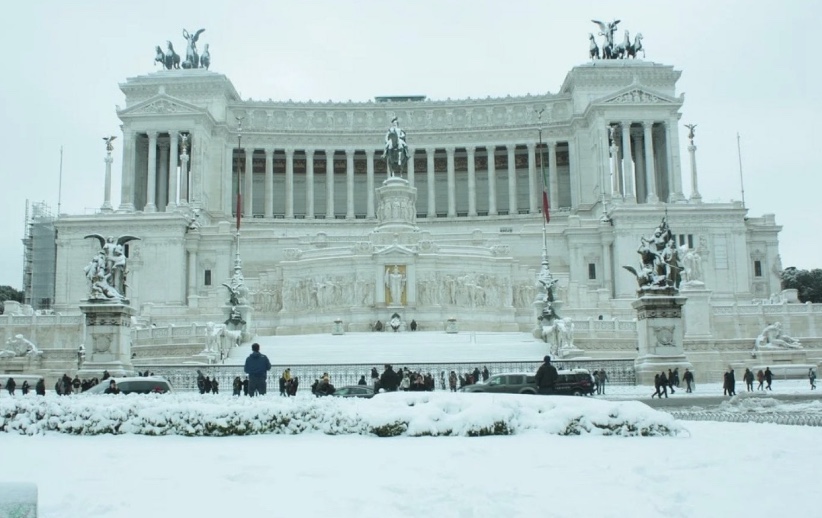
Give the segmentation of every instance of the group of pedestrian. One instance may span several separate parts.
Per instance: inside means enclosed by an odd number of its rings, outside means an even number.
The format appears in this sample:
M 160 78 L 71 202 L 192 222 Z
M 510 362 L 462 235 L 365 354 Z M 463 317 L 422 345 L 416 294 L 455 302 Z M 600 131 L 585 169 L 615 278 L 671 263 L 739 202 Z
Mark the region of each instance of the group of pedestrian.
M 280 396 L 288 397 L 291 396 L 296 396 L 296 393 L 299 386 L 299 381 L 298 377 L 292 377 L 290 368 L 286 368 L 279 379 L 279 390 Z
M 675 387 L 680 387 L 680 378 L 678 368 L 670 369 L 670 367 L 667 371 L 663 370 L 659 374 L 655 374 L 654 381 L 655 392 L 653 393 L 651 397 L 657 397 L 661 399 L 663 396 L 667 398 L 669 389 L 672 396 L 675 392 Z M 692 374 L 687 368 L 685 376 L 691 381 L 687 383 L 687 392 L 691 392 L 691 383 L 693 380 Z
M 8 392 L 10 396 L 14 396 L 17 389 L 17 384 L 13 377 L 9 377 L 6 381 L 5 388 Z M 37 395 L 45 395 L 45 382 L 43 378 L 39 378 L 35 385 L 34 390 Z M 28 395 L 31 390 L 31 386 L 28 380 L 24 380 L 20 387 L 21 392 L 24 396 Z
M 604 368 L 603 369 L 595 370 L 591 373 L 591 380 L 593 388 L 592 390 L 599 395 L 605 395 L 605 385 L 609 378 Z

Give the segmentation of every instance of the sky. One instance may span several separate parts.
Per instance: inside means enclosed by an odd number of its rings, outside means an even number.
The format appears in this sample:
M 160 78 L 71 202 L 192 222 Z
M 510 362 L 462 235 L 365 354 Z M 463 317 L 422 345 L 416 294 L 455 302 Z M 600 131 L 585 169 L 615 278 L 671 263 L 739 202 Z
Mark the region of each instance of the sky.
M 147 0 L 140 2 L 34 0 L 7 7 L 0 23 L 0 48 L 5 49 L 0 97 L 0 186 L 0 284 L 21 288 L 26 200 L 46 202 L 55 213 L 87 215 L 103 204 L 104 136 L 121 134 L 115 106 L 126 104 L 118 87 L 126 78 L 154 72 L 154 47 L 171 39 L 179 53 L 185 49 L 182 31 L 205 28 L 198 45 L 210 44 L 213 71 L 226 74 L 244 99 L 364 101 L 380 95 L 420 94 L 437 99 L 555 93 L 571 67 L 587 62 L 588 34 L 597 30 L 591 20 L 622 19 L 619 28 L 642 33 L 648 60 L 670 65 L 683 72 L 677 88 L 686 94 L 681 123 L 695 123 L 700 192 L 705 201 L 742 200 L 737 134 L 740 138 L 745 203 L 752 218 L 771 212 L 784 227 L 779 239 L 783 267 L 822 268 L 818 256 L 822 249 L 808 215 L 818 202 L 822 161 L 815 149 L 822 135 L 813 115 L 822 113 L 822 99 L 810 86 L 822 83 L 822 69 L 815 65 L 822 3 L 812 0 L 796 0 L 776 6 L 738 0 L 677 2 L 517 0 L 513 2 L 430 0 L 401 3 L 367 0 L 285 2 L 204 1 L 196 3 Z M 121 140 L 115 141 L 112 202 L 118 206 L 122 151 Z M 680 129 L 684 186 L 689 193 L 686 130 Z

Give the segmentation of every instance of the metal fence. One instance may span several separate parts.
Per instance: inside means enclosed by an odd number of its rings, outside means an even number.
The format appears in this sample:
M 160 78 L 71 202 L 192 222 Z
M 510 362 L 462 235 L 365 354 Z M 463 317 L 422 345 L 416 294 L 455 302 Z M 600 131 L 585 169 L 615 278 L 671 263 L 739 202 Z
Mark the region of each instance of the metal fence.
M 810 426 L 817 427 L 822 426 L 822 415 L 816 414 L 782 413 L 765 413 L 761 414 L 751 413 L 714 412 L 709 411 L 667 411 L 678 419 L 692 421 L 734 422 L 749 423 L 770 423 L 784 425 L 789 425 Z
M 332 384 L 338 387 L 357 384 L 361 376 L 365 376 L 366 382 L 371 383 L 370 374 L 372 368 L 376 367 L 379 373 L 383 373 L 383 364 L 329 364 L 327 365 L 273 365 L 268 377 L 269 389 L 278 387 L 278 380 L 286 368 L 290 368 L 292 376 L 300 379 L 299 390 L 309 390 L 314 380 L 328 372 Z M 231 392 L 234 377 L 246 378 L 241 365 L 153 365 L 137 368 L 167 378 L 176 390 L 189 391 L 197 390 L 196 380 L 198 371 L 218 381 L 221 392 Z M 394 369 L 407 368 L 412 371 L 431 375 L 435 378 L 437 390 L 442 390 L 441 373 L 446 381 L 451 370 L 460 375 L 465 375 L 477 368 L 481 371 L 486 367 L 491 375 L 502 373 L 524 372 L 535 373 L 540 364 L 539 362 L 490 362 L 486 363 L 408 363 L 394 364 Z M 552 363 L 559 369 L 570 369 L 605 370 L 610 384 L 621 385 L 636 385 L 636 378 L 633 359 L 589 359 L 587 360 L 559 360 Z

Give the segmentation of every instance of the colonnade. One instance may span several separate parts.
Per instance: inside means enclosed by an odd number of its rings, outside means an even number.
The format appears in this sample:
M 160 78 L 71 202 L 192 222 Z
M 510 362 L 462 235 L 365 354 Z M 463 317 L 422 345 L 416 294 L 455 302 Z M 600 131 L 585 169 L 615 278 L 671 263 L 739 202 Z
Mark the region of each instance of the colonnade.
M 154 131 L 144 132 L 124 131 L 123 168 L 121 187 L 121 201 L 118 211 L 127 211 L 142 210 L 147 213 L 173 211 L 179 206 L 183 207 L 189 204 L 190 198 L 192 143 L 190 134 L 174 130 L 164 132 Z

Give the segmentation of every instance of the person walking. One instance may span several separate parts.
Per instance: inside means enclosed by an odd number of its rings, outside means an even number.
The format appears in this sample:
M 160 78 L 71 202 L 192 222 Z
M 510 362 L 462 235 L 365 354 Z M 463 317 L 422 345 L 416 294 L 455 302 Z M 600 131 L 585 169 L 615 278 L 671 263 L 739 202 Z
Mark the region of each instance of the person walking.
M 746 390 L 751 393 L 754 389 L 753 388 L 754 375 L 752 371 L 748 368 L 746 368 L 743 378 L 746 384 Z
M 765 376 L 763 370 L 759 369 L 756 375 L 756 376 L 758 383 L 757 391 L 758 390 L 764 390 L 763 383 L 764 385 Z
M 692 393 L 693 373 L 687 368 L 686 367 L 683 377 L 683 379 L 686 383 L 686 393 Z
M 252 353 L 247 357 L 244 368 L 244 372 L 248 375 L 248 394 L 251 398 L 256 395 L 266 395 L 266 379 L 267 373 L 271 368 L 271 364 L 267 356 L 260 353 L 260 345 L 257 343 L 252 343 Z
M 674 375 L 671 369 L 668 369 L 668 373 L 667 377 L 668 383 L 668 387 L 670 390 L 671 394 L 675 394 L 674 383 Z
M 605 369 L 599 369 L 597 376 L 597 394 L 601 395 L 605 395 L 605 390 L 606 382 L 608 381 L 608 377 Z
M 764 372 L 764 377 L 766 382 L 766 386 L 767 390 L 772 390 L 771 386 L 773 377 L 773 375 L 769 367 L 766 367 L 765 374 Z
M 664 370 L 660 373 L 659 380 L 660 386 L 662 390 L 662 394 L 668 399 L 668 391 L 669 381 Z M 659 397 L 661 400 L 661 394 Z
M 551 357 L 547 354 L 544 358 L 544 362 L 538 369 L 535 376 L 535 380 L 537 385 L 537 392 L 540 394 L 550 394 L 554 393 L 556 381 L 557 381 L 558 375 L 557 369 L 551 364 Z
M 730 368 L 729 373 L 729 394 L 730 396 L 734 396 L 736 395 L 735 390 L 735 378 L 734 369 Z
M 809 371 L 808 376 L 811 388 L 813 391 L 816 387 L 815 383 L 816 377 L 816 373 L 814 369 L 810 367 Z

